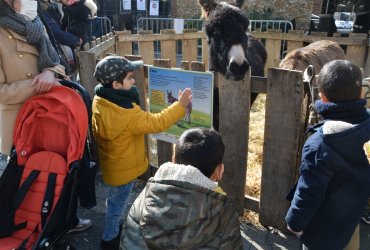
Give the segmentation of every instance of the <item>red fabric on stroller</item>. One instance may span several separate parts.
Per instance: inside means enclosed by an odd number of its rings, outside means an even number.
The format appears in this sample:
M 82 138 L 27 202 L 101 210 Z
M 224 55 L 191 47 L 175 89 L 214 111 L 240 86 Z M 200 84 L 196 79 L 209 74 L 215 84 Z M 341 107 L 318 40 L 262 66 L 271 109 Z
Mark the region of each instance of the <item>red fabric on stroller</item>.
M 48 93 L 32 97 L 22 106 L 17 118 L 13 137 L 17 155 L 18 166 L 24 166 L 20 188 L 30 174 L 34 171 L 40 172 L 29 188 L 25 197 L 15 214 L 14 219 L 16 225 L 27 221 L 26 227 L 13 233 L 11 236 L 0 239 L 0 250 L 7 250 L 18 248 L 26 238 L 25 249 L 30 249 L 42 232 L 42 211 L 45 207 L 45 199 L 49 181 L 48 179 L 51 174 L 55 175 L 55 183 L 52 189 L 52 205 L 47 218 L 50 218 L 62 192 L 65 181 L 69 171 L 70 164 L 81 159 L 84 151 L 88 127 L 88 117 L 86 107 L 80 96 L 73 90 L 66 87 L 60 86 L 54 88 Z
M 74 161 L 81 159 L 83 154 L 86 140 L 88 119 L 87 112 L 80 112 L 86 110 L 86 106 L 75 91 L 63 86 L 58 86 L 48 93 L 41 95 L 35 96 L 26 102 L 19 112 L 16 122 L 14 134 L 13 138 L 15 147 L 18 154 L 18 164 L 23 165 L 32 154 L 39 151 L 51 151 L 59 154 L 66 159 L 68 166 Z

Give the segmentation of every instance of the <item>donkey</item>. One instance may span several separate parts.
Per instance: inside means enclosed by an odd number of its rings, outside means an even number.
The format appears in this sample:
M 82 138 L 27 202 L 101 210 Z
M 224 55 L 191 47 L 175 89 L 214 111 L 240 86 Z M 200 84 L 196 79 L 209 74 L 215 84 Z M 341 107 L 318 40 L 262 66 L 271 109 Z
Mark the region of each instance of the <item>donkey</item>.
M 314 42 L 305 47 L 295 49 L 288 53 L 282 61 L 280 62 L 279 67 L 284 69 L 304 71 L 309 65 L 313 65 L 315 72 L 320 72 L 321 68 L 328 62 L 335 60 L 345 59 L 345 54 L 342 48 L 336 43 L 332 41 L 328 40 L 319 40 L 321 41 Z
M 222 73 L 228 79 L 239 81 L 243 79 L 247 71 L 251 68 L 251 75 L 256 76 L 264 76 L 264 68 L 267 58 L 267 53 L 263 44 L 253 36 L 247 32 L 249 24 L 249 20 L 240 9 L 244 1 L 237 0 L 236 7 L 225 2 L 217 3 L 213 0 L 198 0 L 200 6 L 201 6 L 203 15 L 206 19 L 205 26 L 205 32 L 207 37 L 209 48 L 209 70 Z M 251 95 L 251 103 L 253 103 L 257 96 L 256 92 Z
M 190 101 L 186 108 L 186 112 L 185 116 L 182 120 L 182 121 L 186 121 L 190 126 L 191 124 L 191 118 L 192 106 L 192 102 Z M 172 93 L 172 91 L 170 91 L 166 90 L 167 96 L 167 100 L 169 105 L 170 105 L 175 102 L 178 101 L 178 98 L 175 98 Z

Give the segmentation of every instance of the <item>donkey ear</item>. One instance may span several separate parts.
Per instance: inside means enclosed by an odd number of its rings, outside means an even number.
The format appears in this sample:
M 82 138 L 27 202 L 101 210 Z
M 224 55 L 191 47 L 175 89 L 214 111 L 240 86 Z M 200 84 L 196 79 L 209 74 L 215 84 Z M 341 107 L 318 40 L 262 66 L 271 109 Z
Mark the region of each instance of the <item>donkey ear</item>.
M 199 5 L 201 6 L 203 10 L 207 12 L 212 10 L 217 4 L 215 1 L 216 0 L 198 0 Z

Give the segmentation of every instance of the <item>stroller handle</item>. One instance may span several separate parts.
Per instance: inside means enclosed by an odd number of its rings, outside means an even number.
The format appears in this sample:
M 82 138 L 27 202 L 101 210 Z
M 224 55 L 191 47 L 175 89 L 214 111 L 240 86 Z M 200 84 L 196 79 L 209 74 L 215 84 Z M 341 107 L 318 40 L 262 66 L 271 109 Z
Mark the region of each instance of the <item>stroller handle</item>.
M 80 92 L 82 98 L 86 106 L 88 112 L 88 116 L 91 117 L 91 100 L 89 95 L 86 89 L 81 85 L 75 82 L 67 80 L 63 80 L 59 81 L 62 85 L 70 88 L 75 89 L 79 92 Z

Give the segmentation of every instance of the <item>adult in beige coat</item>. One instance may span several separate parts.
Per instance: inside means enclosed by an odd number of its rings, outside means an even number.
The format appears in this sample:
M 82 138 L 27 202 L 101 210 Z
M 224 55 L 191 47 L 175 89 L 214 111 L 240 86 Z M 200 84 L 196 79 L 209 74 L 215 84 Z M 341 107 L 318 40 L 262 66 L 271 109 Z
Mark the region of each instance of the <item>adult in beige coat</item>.
M 11 23 L 13 18 L 8 18 L 9 14 L 15 17 L 26 21 L 31 22 L 29 17 L 18 14 L 21 10 L 21 0 L 0 0 L 0 152 L 4 154 L 9 154 L 12 144 L 13 129 L 17 114 L 23 103 L 30 97 L 48 91 L 54 86 L 59 84 L 56 80 L 56 73 L 64 75 L 64 67 L 59 64 L 59 58 L 55 60 L 55 54 L 51 54 L 52 64 L 40 65 L 39 59 L 41 52 L 39 44 L 30 44 L 30 39 L 23 35 L 13 29 Z M 46 53 L 43 53 L 44 58 Z

